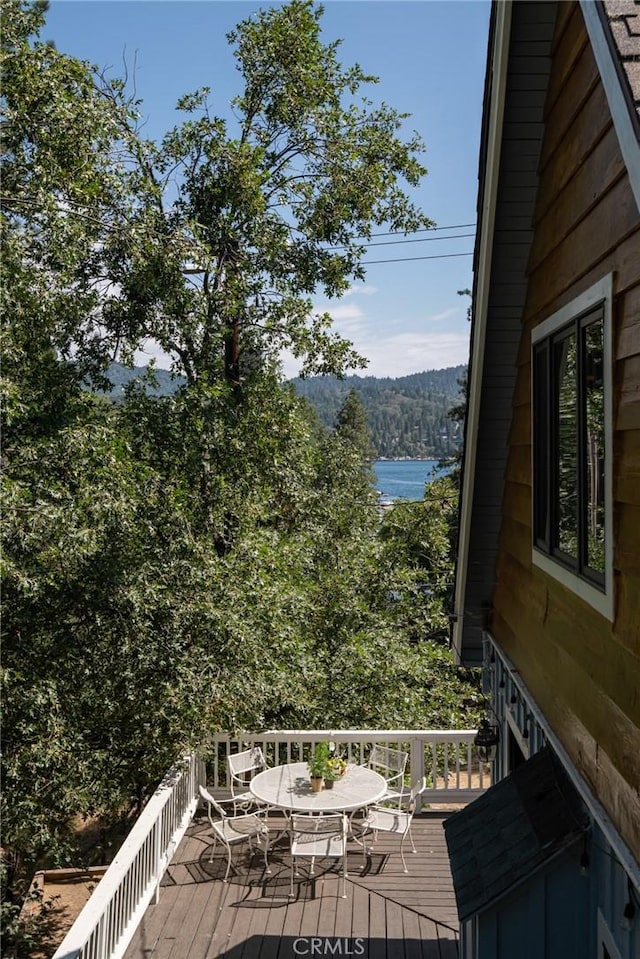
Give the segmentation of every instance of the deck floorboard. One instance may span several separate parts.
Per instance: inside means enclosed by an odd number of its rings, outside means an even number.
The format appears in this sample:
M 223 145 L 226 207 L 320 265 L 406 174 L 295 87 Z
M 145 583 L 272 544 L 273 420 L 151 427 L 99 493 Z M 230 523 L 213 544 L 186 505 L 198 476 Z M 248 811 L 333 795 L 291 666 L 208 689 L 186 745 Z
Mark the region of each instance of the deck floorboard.
M 413 854 L 409 843 L 405 849 L 408 873 L 403 872 L 397 837 L 380 834 L 365 860 L 361 846 L 351 841 L 348 854 L 347 898 L 343 900 L 340 866 L 333 861 L 318 863 L 315 876 L 308 876 L 308 862 L 301 863 L 301 875 L 294 879 L 294 895 L 290 896 L 290 870 L 286 836 L 277 834 L 278 819 L 271 821 L 274 830 L 270 858 L 271 874 L 267 874 L 259 851 L 251 857 L 247 848 L 234 849 L 232 870 L 227 884 L 222 881 L 226 867 L 226 852 L 220 845 L 210 863 L 211 838 L 206 818 L 196 818 L 190 826 L 162 882 L 159 903 L 149 907 L 123 959 L 299 959 L 313 959 L 329 955 L 367 959 L 456 959 L 458 925 L 454 893 L 442 822 L 448 813 L 431 813 L 415 816 L 412 829 L 417 852 Z

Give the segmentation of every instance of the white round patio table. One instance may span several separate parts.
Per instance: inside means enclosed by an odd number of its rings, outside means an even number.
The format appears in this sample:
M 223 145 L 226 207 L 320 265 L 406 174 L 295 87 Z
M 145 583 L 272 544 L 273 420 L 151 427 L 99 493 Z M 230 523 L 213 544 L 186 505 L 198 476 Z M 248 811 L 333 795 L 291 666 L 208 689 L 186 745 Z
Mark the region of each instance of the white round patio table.
M 366 767 L 348 764 L 345 775 L 334 782 L 333 788 L 316 792 L 311 789 L 307 762 L 299 762 L 269 768 L 255 776 L 250 783 L 250 791 L 259 801 L 290 812 L 314 813 L 352 811 L 376 802 L 382 798 L 387 789 L 386 781 L 381 775 Z

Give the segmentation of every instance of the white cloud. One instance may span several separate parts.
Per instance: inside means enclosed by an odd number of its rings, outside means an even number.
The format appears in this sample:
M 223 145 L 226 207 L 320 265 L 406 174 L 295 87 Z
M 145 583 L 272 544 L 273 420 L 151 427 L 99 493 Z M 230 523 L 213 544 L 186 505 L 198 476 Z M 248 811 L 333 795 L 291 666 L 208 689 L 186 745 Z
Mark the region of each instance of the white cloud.
M 382 325 L 369 319 L 358 305 L 351 303 L 340 303 L 328 309 L 335 323 L 335 331 L 352 341 L 356 350 L 370 361 L 365 371 L 352 371 L 362 375 L 370 375 L 378 377 L 394 377 L 407 375 L 425 370 L 439 369 L 468 363 L 470 325 L 465 322 L 464 326 L 456 329 L 434 330 L 433 326 L 459 314 L 460 310 L 455 308 L 447 309 L 428 318 L 419 330 L 403 331 L 401 322 L 387 321 Z M 146 340 L 142 351 L 135 352 L 136 365 L 146 365 L 151 357 L 155 357 L 158 367 L 168 369 L 171 365 L 171 358 L 163 352 L 154 340 Z M 297 375 L 301 365 L 288 351 L 281 355 L 284 377 L 289 378 Z
M 370 331 L 365 330 L 363 336 L 352 337 L 356 350 L 369 359 L 369 366 L 364 370 L 350 371 L 362 376 L 395 377 L 408 375 L 426 370 L 441 369 L 467 363 L 469 351 L 469 329 L 459 332 L 407 332 L 394 335 L 376 336 Z M 296 376 L 301 364 L 292 357 L 290 352 L 282 355 L 284 377 L 288 378 Z
M 329 313 L 335 323 L 361 320 L 364 316 L 363 310 L 357 304 L 340 304 L 335 306 L 319 307 L 316 308 L 318 313 Z
M 157 367 L 163 369 L 170 369 L 172 364 L 172 359 L 170 355 L 164 352 L 158 343 L 152 339 L 148 339 L 143 342 L 142 348 L 134 352 L 134 364 L 137 366 L 146 366 L 152 358 L 155 358 Z
M 407 375 L 425 370 L 440 369 L 467 363 L 469 351 L 469 329 L 461 332 L 408 332 L 390 336 L 372 337 L 367 340 L 358 340 L 355 345 L 358 350 L 370 360 L 366 373 L 378 377 L 394 377 Z
M 342 296 L 359 295 L 372 296 L 378 292 L 378 288 L 372 285 L 363 283 L 356 286 L 351 286 Z
M 282 374 L 285 379 L 290 379 L 296 377 L 298 374 L 302 365 L 301 361 L 294 357 L 289 350 L 281 351 L 280 358 L 282 365 Z

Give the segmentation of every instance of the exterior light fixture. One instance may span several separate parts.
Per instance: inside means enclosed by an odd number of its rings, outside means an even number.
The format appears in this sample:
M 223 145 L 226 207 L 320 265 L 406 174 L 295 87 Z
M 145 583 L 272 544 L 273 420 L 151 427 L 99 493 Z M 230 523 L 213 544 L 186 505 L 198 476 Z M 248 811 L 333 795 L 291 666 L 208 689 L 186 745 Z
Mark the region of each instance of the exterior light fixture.
M 588 852 L 585 847 L 582 853 L 580 859 L 580 871 L 582 876 L 587 876 L 589 871 L 590 861 L 590 857 Z
M 588 876 L 590 864 L 589 841 L 589 834 L 585 832 L 583 840 L 583 846 L 580 858 L 580 872 L 582 876 Z
M 633 925 L 636 913 L 636 907 L 634 901 L 634 895 L 630 879 L 627 880 L 628 894 L 628 899 L 624 907 L 621 922 L 622 927 L 629 932 Z
M 621 922 L 622 927 L 629 932 L 632 927 L 635 915 L 635 907 L 632 901 L 630 899 L 625 905 Z
M 496 755 L 496 748 L 500 738 L 498 725 L 489 721 L 485 716 L 479 723 L 478 730 L 474 739 L 474 745 L 476 746 L 480 760 L 486 764 L 494 760 Z

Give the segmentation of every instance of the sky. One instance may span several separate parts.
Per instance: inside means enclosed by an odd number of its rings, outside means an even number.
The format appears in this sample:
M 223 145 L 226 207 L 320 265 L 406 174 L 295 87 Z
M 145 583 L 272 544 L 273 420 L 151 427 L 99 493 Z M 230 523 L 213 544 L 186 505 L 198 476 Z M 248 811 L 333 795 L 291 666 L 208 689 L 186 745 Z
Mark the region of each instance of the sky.
M 438 229 L 409 236 L 376 235 L 364 259 L 367 277 L 338 302 L 316 298 L 313 306 L 332 315 L 336 331 L 349 338 L 370 363 L 362 375 L 395 377 L 467 363 L 469 339 L 468 298 L 457 293 L 472 286 L 472 255 L 475 230 L 479 144 L 490 7 L 490 0 L 324 0 L 323 37 L 328 43 L 341 38 L 340 59 L 345 66 L 356 62 L 380 81 L 365 92 L 375 103 L 382 101 L 410 116 L 403 129 L 407 139 L 416 130 L 426 145 L 420 159 L 429 172 L 418 189 L 407 191 Z M 142 103 L 145 137 L 159 138 L 181 119 L 174 106 L 180 96 L 205 85 L 211 88 L 210 104 L 217 115 L 229 116 L 229 99 L 239 91 L 239 77 L 226 35 L 240 20 L 273 3 L 244 0 L 52 0 L 42 38 L 53 40 L 59 50 L 103 67 L 112 78 L 126 73 Z M 298 372 L 292 359 L 284 356 L 283 374 L 291 376 Z

